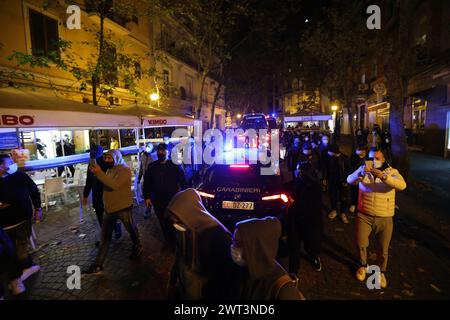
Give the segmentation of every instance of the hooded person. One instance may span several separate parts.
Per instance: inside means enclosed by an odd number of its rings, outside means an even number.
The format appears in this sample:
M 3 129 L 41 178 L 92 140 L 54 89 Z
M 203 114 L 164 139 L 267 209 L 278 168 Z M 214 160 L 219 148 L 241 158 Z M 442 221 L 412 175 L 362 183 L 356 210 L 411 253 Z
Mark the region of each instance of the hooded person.
M 98 164 L 91 164 L 89 169 L 104 186 L 103 191 L 103 199 L 105 211 L 102 224 L 102 237 L 99 251 L 95 263 L 91 265 L 85 273 L 98 274 L 102 272 L 104 263 L 109 247 L 113 230 L 118 220 L 121 220 L 131 237 L 133 244 L 132 252 L 130 256 L 130 260 L 139 257 L 142 253 L 142 248 L 137 227 L 133 218 L 132 210 L 133 204 L 133 199 L 131 191 L 131 170 L 126 164 L 119 150 L 115 149 L 109 151 L 102 156 L 106 164 L 107 170 L 105 174 Z
M 83 204 L 86 205 L 88 201 L 88 198 L 92 191 L 92 205 L 94 209 L 97 219 L 101 228 L 102 224 L 104 212 L 103 193 L 104 186 L 102 182 L 98 180 L 94 174 L 90 170 L 87 173 L 85 186 L 83 192 Z M 103 158 L 104 149 L 99 145 L 92 145 L 90 152 L 90 164 L 97 164 L 101 168 L 103 172 L 106 172 L 108 168 L 106 163 Z M 120 222 L 118 222 L 115 227 L 115 238 L 119 239 L 122 235 Z M 98 246 L 98 242 L 95 244 Z
M 242 221 L 236 224 L 233 240 L 231 247 L 231 255 L 234 262 L 241 267 L 241 286 L 238 298 L 242 300 L 299 300 L 304 299 L 302 295 L 296 286 L 295 282 L 287 272 L 276 260 L 281 232 L 282 228 L 281 223 L 277 218 L 271 217 L 267 217 L 262 219 L 251 219 Z
M 195 189 L 190 188 L 176 194 L 168 205 L 165 213 L 172 226 L 176 231 L 176 241 L 175 252 L 176 260 L 172 269 L 170 285 L 178 290 L 178 297 L 189 300 L 206 299 L 221 299 L 234 298 L 238 290 L 238 284 L 236 274 L 238 270 L 237 266 L 233 264 L 229 250 L 232 240 L 230 232 L 215 218 L 206 210 L 202 203 L 201 197 Z

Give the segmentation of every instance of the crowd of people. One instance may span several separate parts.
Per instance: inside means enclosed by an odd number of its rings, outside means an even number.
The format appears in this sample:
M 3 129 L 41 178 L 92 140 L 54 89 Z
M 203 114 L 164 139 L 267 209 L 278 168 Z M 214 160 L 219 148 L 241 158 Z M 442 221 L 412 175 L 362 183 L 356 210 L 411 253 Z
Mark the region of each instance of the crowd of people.
M 304 299 L 297 286 L 302 243 L 315 269 L 321 271 L 324 199 L 328 195 L 330 205 L 328 215 L 330 221 L 338 217 L 342 223 L 349 224 L 348 214 L 355 214 L 355 244 L 359 261 L 355 277 L 362 282 L 367 274 L 367 250 L 370 234 L 375 232 L 380 250 L 381 287 L 387 287 L 386 275 L 389 245 L 393 230 L 393 216 L 395 212 L 395 192 L 406 188 L 406 184 L 400 173 L 389 165 L 386 148 L 377 137 L 375 128 L 370 136 L 362 137 L 352 155 L 348 158 L 327 134 L 314 131 L 297 135 L 294 131 L 284 132 L 283 143 L 288 146 L 286 165 L 293 180 L 286 185 L 290 195 L 290 206 L 285 222 L 273 217 L 246 220 L 237 223 L 233 235 L 204 207 L 200 196 L 186 177 L 184 169 L 169 159 L 171 145 L 162 142 L 155 148 L 151 143 L 144 145 L 140 153 L 137 181 L 146 208 L 144 219 L 154 212 L 163 234 L 162 253 L 175 255 L 175 261 L 170 275 L 169 288 L 170 297 L 186 299 Z M 101 230 L 101 238 L 96 244 L 98 251 L 96 259 L 83 273 L 88 274 L 101 274 L 107 257 L 112 235 L 120 239 L 122 225 L 129 234 L 132 242 L 129 259 L 138 259 L 144 250 L 133 212 L 132 171 L 125 162 L 119 149 L 112 149 L 104 153 L 102 147 L 94 145 L 90 151 L 89 170 L 83 195 L 84 203 L 92 193 L 92 202 Z M 18 170 L 9 155 L 0 155 L 0 272 L 5 273 L 9 283 L 8 287 L 13 295 L 25 292 L 24 280 L 41 269 L 34 265 L 28 252 L 28 244 L 33 221 L 42 219 L 40 195 L 37 187 L 28 175 Z M 285 266 L 279 263 L 281 237 L 285 228 L 289 263 Z
M 380 270 L 379 279 L 382 289 L 387 286 L 386 272 L 389 246 L 393 230 L 393 218 L 395 211 L 395 192 L 406 189 L 406 184 L 400 173 L 390 165 L 391 153 L 391 137 L 388 130 L 382 131 L 376 124 L 370 134 L 368 129 L 357 129 L 356 136 L 357 146 L 350 157 L 346 157 L 335 140 L 330 144 L 330 139 L 327 134 L 313 132 L 296 135 L 292 130 L 286 134 L 283 142 L 287 147 L 286 163 L 293 178 L 291 185 L 293 205 L 289 209 L 288 238 L 289 254 L 289 272 L 297 273 L 299 267 L 300 247 L 302 242 L 311 262 L 317 271 L 323 270 L 320 258 L 323 229 L 322 212 L 327 209 L 324 204 L 323 193 L 327 194 L 329 199 L 328 216 L 329 220 L 334 220 L 337 216 L 345 224 L 349 224 L 348 214 L 355 214 L 355 244 L 358 254 L 359 265 L 356 272 L 356 278 L 361 281 L 365 280 L 368 268 L 367 261 L 367 250 L 370 233 L 375 233 L 380 251 L 378 257 Z

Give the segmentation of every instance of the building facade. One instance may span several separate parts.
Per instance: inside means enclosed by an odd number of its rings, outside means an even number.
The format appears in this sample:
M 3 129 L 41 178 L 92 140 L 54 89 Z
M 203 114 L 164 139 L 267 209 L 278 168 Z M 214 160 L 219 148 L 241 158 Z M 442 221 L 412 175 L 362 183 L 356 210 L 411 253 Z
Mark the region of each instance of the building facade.
M 93 103 L 92 80 L 82 75 L 84 71 L 93 69 L 99 52 L 97 34 L 100 28 L 100 20 L 94 6 L 97 1 L 73 1 L 80 7 L 81 29 L 69 29 L 66 21 L 72 14 L 67 12 L 68 4 L 64 1 L 20 0 L 0 1 L 0 85 L 4 87 L 11 86 L 24 86 L 31 87 L 51 95 L 86 103 Z M 103 53 L 110 67 L 101 74 L 106 79 L 112 79 L 114 86 L 103 85 L 98 94 L 98 105 L 116 108 L 136 102 L 163 109 L 168 112 L 180 115 L 193 115 L 200 90 L 200 75 L 195 65 L 189 58 L 172 54 L 168 46 L 160 46 L 167 31 L 179 29 L 170 24 L 170 19 L 163 20 L 159 15 L 152 14 L 144 1 L 130 1 L 131 6 L 122 13 L 118 10 L 110 10 L 104 19 L 104 35 L 105 39 Z M 208 123 L 211 116 L 211 107 L 215 92 L 216 80 L 207 78 L 202 99 L 202 120 Z M 54 59 L 49 52 L 58 52 L 58 59 L 69 61 L 69 67 L 64 69 L 51 62 L 48 66 L 33 65 L 31 57 L 46 56 L 50 59 Z M 220 128 L 224 127 L 226 114 L 223 89 L 218 99 L 216 108 L 215 125 Z M 70 47 L 59 49 L 55 44 L 61 40 L 70 43 Z M 28 63 L 18 63 L 22 54 L 27 55 Z M 150 99 L 151 94 L 157 92 L 160 98 L 157 102 Z M 108 6 L 114 6 L 114 0 L 106 2 Z M 158 56 L 165 59 L 155 59 L 155 53 L 159 50 Z

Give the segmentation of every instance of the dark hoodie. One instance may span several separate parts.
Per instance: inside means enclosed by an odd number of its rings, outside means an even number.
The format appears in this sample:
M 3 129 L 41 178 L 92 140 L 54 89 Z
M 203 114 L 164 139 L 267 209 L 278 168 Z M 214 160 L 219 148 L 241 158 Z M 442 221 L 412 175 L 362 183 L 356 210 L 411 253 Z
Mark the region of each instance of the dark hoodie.
M 226 299 L 236 297 L 238 290 L 238 268 L 232 261 L 230 251 L 232 239 L 230 232 L 215 218 L 206 210 L 202 203 L 201 197 L 195 189 L 190 188 L 176 194 L 172 199 L 167 208 L 166 214 L 171 214 L 181 221 L 187 231 L 183 232 L 177 230 L 177 240 L 176 259 L 173 271 L 178 275 L 179 287 L 183 288 L 183 299 Z
M 236 231 L 240 241 L 239 245 L 243 251 L 243 256 L 248 266 L 243 271 L 243 278 L 241 292 L 239 298 L 245 300 L 270 300 L 274 299 L 283 300 L 301 300 L 301 295 L 293 283 L 289 283 L 281 288 L 278 297 L 273 297 L 273 286 L 279 278 L 287 273 L 283 268 L 275 259 L 278 251 L 278 246 L 281 235 L 281 224 L 279 220 L 273 217 L 267 217 L 263 219 L 252 219 L 239 222 L 236 226 Z

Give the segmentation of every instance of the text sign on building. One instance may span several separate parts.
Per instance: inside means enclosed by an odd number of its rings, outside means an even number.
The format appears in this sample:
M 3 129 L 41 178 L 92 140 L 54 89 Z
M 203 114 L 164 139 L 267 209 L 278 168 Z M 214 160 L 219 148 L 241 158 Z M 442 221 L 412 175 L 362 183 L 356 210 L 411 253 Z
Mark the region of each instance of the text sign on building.
M 167 125 L 167 119 L 149 119 L 147 120 L 148 124 L 149 125 Z
M 34 124 L 34 116 L 24 115 L 19 116 L 13 115 L 3 114 L 5 115 L 0 115 L 0 125 L 5 126 L 15 126 L 19 125 L 30 126 Z

